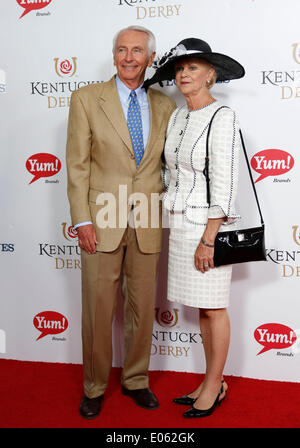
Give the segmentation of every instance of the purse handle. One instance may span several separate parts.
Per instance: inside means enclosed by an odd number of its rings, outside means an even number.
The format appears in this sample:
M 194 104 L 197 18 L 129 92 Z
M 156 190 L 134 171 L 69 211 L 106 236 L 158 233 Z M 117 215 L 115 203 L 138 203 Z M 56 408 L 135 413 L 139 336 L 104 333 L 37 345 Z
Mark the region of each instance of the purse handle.
M 209 138 L 212 122 L 217 112 L 223 108 L 228 108 L 228 106 L 222 106 L 216 110 L 211 119 L 209 125 L 207 135 L 206 144 L 206 148 L 205 167 L 203 171 L 204 176 L 206 177 L 207 191 L 207 201 L 210 206 L 210 189 L 209 180 L 210 182 L 209 175 Z M 239 132 L 243 149 L 244 154 L 246 159 L 247 165 L 248 170 L 256 201 L 260 216 L 262 226 L 264 223 L 261 210 L 259 203 L 257 194 L 255 186 L 253 179 L 249 162 L 241 130 L 239 128 Z

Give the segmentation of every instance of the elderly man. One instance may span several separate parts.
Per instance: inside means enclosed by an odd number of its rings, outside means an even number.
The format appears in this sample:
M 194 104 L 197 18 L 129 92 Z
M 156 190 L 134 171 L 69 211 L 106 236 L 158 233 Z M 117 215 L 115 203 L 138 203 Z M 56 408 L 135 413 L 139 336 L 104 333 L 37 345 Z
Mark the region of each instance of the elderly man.
M 124 331 L 125 353 L 122 377 L 122 393 L 130 397 L 140 406 L 147 409 L 158 408 L 158 400 L 149 388 L 148 375 L 154 312 L 156 274 L 162 235 L 161 226 L 151 226 L 151 206 L 146 208 L 148 226 L 129 226 L 127 217 L 134 213 L 138 205 L 128 202 L 128 196 L 142 193 L 151 205 L 151 193 L 159 194 L 162 190 L 161 177 L 161 158 L 169 116 L 177 105 L 165 95 L 155 89 L 143 90 L 143 84 L 146 68 L 151 66 L 155 53 L 155 38 L 149 30 L 139 27 L 129 27 L 120 31 L 114 39 L 113 54 L 117 73 L 110 81 L 81 88 L 72 94 L 69 117 L 67 148 L 68 192 L 73 227 L 77 228 L 79 244 L 82 249 L 82 327 L 84 382 L 84 396 L 80 406 L 80 415 L 85 418 L 93 418 L 99 415 L 112 364 L 112 323 L 117 300 L 119 281 L 123 278 L 124 302 Z M 98 199 L 103 193 L 113 195 L 115 199 L 114 224 L 106 226 L 99 223 L 99 215 L 107 203 Z M 120 185 L 128 195 L 119 194 Z M 125 223 L 121 215 L 125 211 Z

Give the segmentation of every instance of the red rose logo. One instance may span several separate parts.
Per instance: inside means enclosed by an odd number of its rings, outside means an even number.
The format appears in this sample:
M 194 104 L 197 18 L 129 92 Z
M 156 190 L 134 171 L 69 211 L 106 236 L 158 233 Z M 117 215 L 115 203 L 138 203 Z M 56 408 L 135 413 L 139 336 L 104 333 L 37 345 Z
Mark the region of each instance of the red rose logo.
M 65 59 L 67 60 L 65 60 L 60 63 L 60 71 L 64 74 L 69 74 L 71 71 L 73 67 L 72 66 L 72 65 L 69 60 Z
M 69 226 L 67 232 L 68 236 L 72 238 L 76 238 L 78 237 L 78 233 L 76 229 L 73 228 L 73 226 Z
M 72 57 L 62 60 L 61 59 L 56 57 L 55 59 L 54 57 L 54 67 L 56 72 L 58 76 L 62 77 L 66 76 L 71 77 L 76 73 L 77 67 L 77 59 L 76 57 Z
M 178 320 L 178 309 L 173 308 L 173 312 L 167 310 L 160 313 L 160 309 L 156 308 L 155 310 L 156 314 L 155 314 L 158 324 L 165 327 L 173 327 L 177 324 Z
M 168 325 L 171 324 L 174 319 L 174 317 L 172 315 L 170 311 L 166 311 L 161 314 L 161 320 L 164 324 Z
M 76 229 L 74 229 L 72 225 L 68 226 L 69 225 L 65 222 L 61 223 L 62 227 L 62 231 L 63 235 L 67 240 L 71 240 L 76 238 L 78 237 L 78 233 Z

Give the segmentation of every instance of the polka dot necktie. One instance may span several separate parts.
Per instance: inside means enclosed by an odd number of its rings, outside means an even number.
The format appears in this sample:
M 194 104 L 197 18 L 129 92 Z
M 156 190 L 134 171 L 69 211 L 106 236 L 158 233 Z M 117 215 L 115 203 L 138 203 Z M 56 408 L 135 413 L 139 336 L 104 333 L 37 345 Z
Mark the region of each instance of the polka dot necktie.
M 128 129 L 130 134 L 134 152 L 136 160 L 136 164 L 138 167 L 144 153 L 143 134 L 141 112 L 136 93 L 135 91 L 131 91 L 130 96 L 130 101 L 128 109 L 127 117 L 127 121 Z

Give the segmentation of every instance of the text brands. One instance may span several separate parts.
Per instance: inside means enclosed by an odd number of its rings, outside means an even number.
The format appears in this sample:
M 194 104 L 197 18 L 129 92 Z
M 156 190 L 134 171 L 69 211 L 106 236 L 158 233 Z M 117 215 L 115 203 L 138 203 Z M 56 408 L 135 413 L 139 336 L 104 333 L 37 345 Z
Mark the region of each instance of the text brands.
M 52 0 L 17 0 L 17 2 L 24 10 L 20 17 L 19 16 L 20 19 L 30 12 L 34 10 L 38 10 L 46 7 L 50 4 Z

